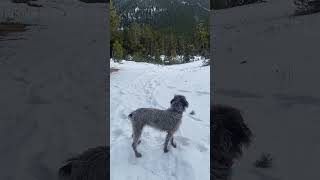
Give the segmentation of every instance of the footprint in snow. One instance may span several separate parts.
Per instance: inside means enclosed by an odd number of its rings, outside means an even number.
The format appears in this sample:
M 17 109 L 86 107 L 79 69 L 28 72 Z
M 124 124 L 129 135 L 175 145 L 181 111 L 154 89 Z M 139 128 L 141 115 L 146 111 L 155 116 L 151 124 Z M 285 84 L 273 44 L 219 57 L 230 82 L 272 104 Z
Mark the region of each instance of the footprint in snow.
M 210 95 L 210 93 L 205 91 L 197 91 L 195 92 L 199 95 Z
M 193 120 L 198 121 L 204 121 L 191 115 L 188 116 Z
M 180 136 L 176 136 L 175 138 L 178 144 L 180 144 L 184 146 L 188 146 L 190 143 L 190 139 L 185 137 Z
M 186 93 L 190 93 L 192 91 L 184 90 L 177 90 L 180 92 Z
M 123 111 L 121 111 L 120 117 L 123 119 L 127 119 L 129 114 L 127 114 Z
M 117 129 L 112 132 L 113 134 L 116 138 L 122 135 L 123 133 L 124 132 L 120 129 Z
M 204 152 L 208 151 L 208 148 L 201 144 L 197 144 L 197 148 L 200 152 Z
M 155 106 L 159 105 L 158 104 L 156 100 L 154 99 L 150 100 L 152 101 L 152 105 Z

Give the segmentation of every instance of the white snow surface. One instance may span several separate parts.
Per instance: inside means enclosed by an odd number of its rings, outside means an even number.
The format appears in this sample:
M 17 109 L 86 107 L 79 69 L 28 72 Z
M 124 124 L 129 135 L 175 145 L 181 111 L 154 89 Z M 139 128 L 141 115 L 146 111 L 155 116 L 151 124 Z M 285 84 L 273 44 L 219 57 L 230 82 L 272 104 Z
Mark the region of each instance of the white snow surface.
M 112 180 L 174 180 L 208 180 L 210 177 L 210 86 L 210 66 L 203 67 L 201 61 L 198 61 L 186 64 L 166 66 L 143 63 L 138 63 L 130 61 L 124 61 L 120 64 L 112 62 L 109 65 L 120 70 L 111 74 L 110 87 L 110 149 L 111 163 L 110 171 Z M 169 103 L 175 94 L 179 94 L 184 95 L 189 103 L 189 107 L 184 114 L 180 129 L 176 132 L 175 137 L 177 144 L 177 148 L 169 147 L 169 153 L 163 153 L 163 145 L 165 138 L 165 133 L 149 127 L 144 128 L 141 138 L 141 143 L 138 147 L 138 151 L 142 153 L 142 158 L 136 158 L 131 146 L 132 142 L 132 134 L 131 123 L 127 116 L 134 110 L 138 108 L 154 108 L 165 109 L 169 107 Z M 196 113 L 193 115 L 189 114 L 192 110 Z
M 0 179 L 22 180 L 51 180 L 56 179 L 57 172 L 65 160 L 92 147 L 108 144 L 105 123 L 99 117 L 104 109 L 103 102 L 104 97 L 99 88 L 104 86 L 108 83 L 102 83 L 103 79 L 97 79 L 106 67 L 100 66 L 103 60 L 107 59 L 109 46 L 107 42 L 108 34 L 107 17 L 108 13 L 106 4 L 91 4 L 83 3 L 77 0 L 40 0 L 33 2 L 44 6 L 40 8 L 31 7 L 23 3 L 11 3 L 11 0 L 0 0 L 0 22 L 8 20 L 29 24 L 28 31 L 19 33 L 12 33 L 0 39 L 0 80 L 3 85 L 0 88 L 1 93 L 0 102 L 0 134 L 1 150 Z M 32 94 L 36 94 L 47 99 L 53 103 L 38 105 L 26 102 Z M 30 84 L 24 85 L 13 79 L 19 77 L 29 80 Z M 89 113 L 81 109 L 84 105 L 88 105 L 93 111 Z M 103 99 L 99 102 L 93 101 L 98 96 Z M 21 39 L 22 40 L 8 40 L 6 39 Z
M 243 157 L 238 160 L 233 168 L 233 180 L 307 180 L 320 179 L 319 169 L 320 135 L 319 131 L 320 123 L 319 119 L 320 113 L 320 87 L 316 80 L 319 75 L 319 51 L 320 13 L 303 16 L 293 17 L 294 9 L 293 0 L 269 0 L 265 3 L 260 3 L 227 9 L 212 11 L 211 16 L 211 27 L 213 31 L 211 42 L 213 48 L 214 66 L 213 94 L 215 103 L 227 104 L 238 108 L 243 112 L 244 118 L 254 135 L 254 143 L 244 151 Z M 265 152 L 271 154 L 274 160 L 271 168 L 255 168 L 252 164 Z M 239 63 L 244 60 L 248 62 L 243 64 Z

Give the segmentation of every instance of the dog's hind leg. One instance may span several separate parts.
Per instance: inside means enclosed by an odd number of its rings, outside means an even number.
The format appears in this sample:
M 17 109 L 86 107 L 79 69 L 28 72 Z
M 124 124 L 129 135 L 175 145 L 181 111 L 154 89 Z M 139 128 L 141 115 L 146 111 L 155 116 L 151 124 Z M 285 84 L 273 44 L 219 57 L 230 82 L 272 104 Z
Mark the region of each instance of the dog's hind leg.
M 138 144 L 140 144 L 141 143 L 141 139 L 139 139 L 137 143 Z M 132 139 L 134 137 L 132 133 Z
M 139 126 L 133 125 L 133 140 L 132 147 L 134 151 L 136 157 L 140 157 L 142 156 L 141 153 L 140 154 L 137 150 L 137 146 L 140 142 L 139 143 L 140 139 L 139 141 L 142 132 L 143 126 Z
M 172 136 L 170 141 L 172 146 L 175 148 L 177 147 L 176 143 L 174 141 L 174 136 Z
M 164 152 L 167 153 L 168 151 L 168 144 L 170 140 L 170 138 L 171 140 L 173 136 L 172 132 L 169 131 L 166 136 L 165 142 L 164 145 Z

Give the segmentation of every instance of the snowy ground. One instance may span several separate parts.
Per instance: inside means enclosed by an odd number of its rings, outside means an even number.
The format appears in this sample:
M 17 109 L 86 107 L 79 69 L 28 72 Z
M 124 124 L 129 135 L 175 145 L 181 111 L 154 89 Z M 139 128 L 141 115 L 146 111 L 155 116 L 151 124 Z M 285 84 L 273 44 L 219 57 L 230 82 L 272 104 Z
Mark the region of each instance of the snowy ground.
M 0 21 L 4 21 L 8 18 L 15 22 L 31 24 L 28 31 L 21 33 L 13 33 L 0 40 L 0 98 L 0 140 L 1 144 L 0 153 L 0 179 L 23 180 L 54 180 L 58 169 L 66 159 L 89 148 L 108 144 L 107 125 L 105 120 L 107 105 L 104 97 L 107 95 L 105 78 L 103 73 L 106 69 L 104 60 L 108 59 L 107 26 L 107 10 L 106 4 L 86 4 L 76 0 L 39 0 L 35 2 L 44 6 L 40 8 L 31 7 L 24 4 L 15 4 L 8 0 L 0 0 Z M 7 40 L 17 38 L 21 40 Z
M 319 22 L 320 14 L 296 17 L 291 17 L 294 11 L 293 1 L 289 0 L 268 0 L 267 3 L 262 3 L 216 11 L 212 13 L 211 23 L 214 37 L 211 42 L 215 49 L 213 54 L 214 58 L 214 73 L 213 98 L 215 102 L 232 105 L 239 108 L 243 112 L 244 116 L 255 136 L 254 144 L 245 152 L 243 157 L 234 167 L 234 180 L 287 180 L 320 179 L 318 169 L 320 158 L 320 135 L 319 131 L 320 123 L 320 87 L 317 79 L 320 75 L 319 67 L 320 63 L 319 58 L 320 26 Z M 253 164 L 262 152 L 272 153 L 274 159 L 272 169 L 260 169 L 254 168 Z M 242 60 L 248 63 L 241 64 Z
M 111 66 L 120 70 L 111 74 L 110 89 L 110 123 L 111 129 L 110 133 L 111 153 L 111 179 L 114 180 L 174 180 L 209 180 L 210 154 L 210 124 L 209 120 L 210 102 L 210 79 L 209 75 L 210 71 L 210 67 L 201 67 L 202 62 L 198 61 L 186 64 L 179 65 L 165 66 L 124 61 L 123 64 L 119 64 L 111 62 Z M 149 128 L 145 128 L 142 137 L 142 142 L 137 148 L 142 154 L 142 158 L 136 158 L 131 147 L 132 141 L 131 134 L 132 134 L 130 121 L 127 117 L 129 113 L 137 108 L 146 107 L 160 108 L 163 109 L 169 107 L 169 103 L 175 94 L 181 94 L 185 96 L 190 105 L 184 114 L 182 124 L 179 131 L 176 133 L 177 149 L 170 147 L 170 152 L 164 155 L 163 148 L 165 133 Z M 192 110 L 196 113 L 193 115 L 189 114 Z

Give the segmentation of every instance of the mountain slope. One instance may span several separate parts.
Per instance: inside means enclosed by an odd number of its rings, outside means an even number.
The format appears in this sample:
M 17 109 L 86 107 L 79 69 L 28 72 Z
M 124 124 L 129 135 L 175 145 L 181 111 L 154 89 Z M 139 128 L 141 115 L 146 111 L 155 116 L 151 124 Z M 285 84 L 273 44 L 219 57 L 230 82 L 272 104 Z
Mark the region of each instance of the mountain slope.
M 205 0 L 146 0 L 114 0 L 113 4 L 122 18 L 122 25 L 126 26 L 133 22 L 152 25 L 152 26 L 157 28 L 170 27 L 181 31 L 185 31 L 193 27 L 196 23 L 203 22 L 207 22 L 209 15 L 209 1 Z

